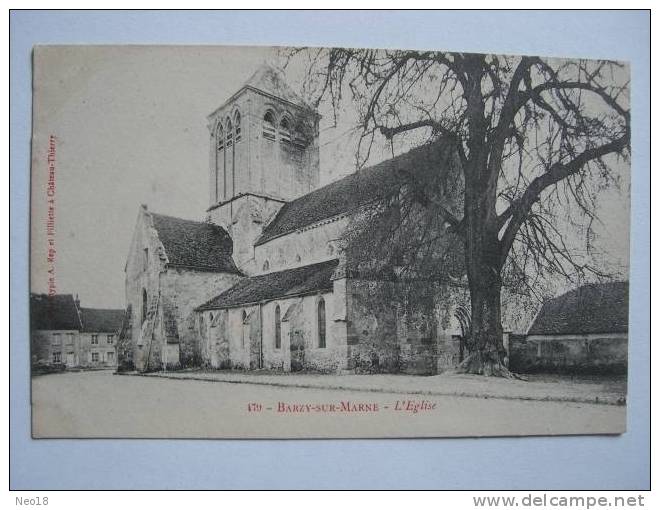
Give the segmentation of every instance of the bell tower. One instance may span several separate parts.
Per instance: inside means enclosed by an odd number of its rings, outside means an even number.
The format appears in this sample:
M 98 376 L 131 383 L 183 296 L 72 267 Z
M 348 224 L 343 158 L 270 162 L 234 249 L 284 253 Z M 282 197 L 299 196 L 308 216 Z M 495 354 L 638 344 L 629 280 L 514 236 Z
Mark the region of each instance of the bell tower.
M 209 206 L 206 219 L 225 228 L 234 240 L 234 259 L 242 270 L 253 256 L 253 243 L 260 234 L 264 222 L 284 204 L 317 188 L 319 181 L 319 159 L 318 130 L 320 116 L 287 85 L 281 72 L 264 63 L 233 96 L 207 117 L 210 135 L 209 174 Z

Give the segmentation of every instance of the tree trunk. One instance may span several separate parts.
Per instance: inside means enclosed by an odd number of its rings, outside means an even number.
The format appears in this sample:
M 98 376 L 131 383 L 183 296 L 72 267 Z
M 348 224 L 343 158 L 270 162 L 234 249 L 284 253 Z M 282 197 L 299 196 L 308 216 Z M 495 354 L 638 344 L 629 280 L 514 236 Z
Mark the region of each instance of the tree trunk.
M 505 364 L 506 352 L 503 345 L 503 338 L 501 322 L 501 304 L 500 300 L 501 282 L 498 275 L 493 275 L 491 271 L 491 275 L 483 274 L 480 280 L 471 285 L 471 302 L 472 316 L 471 331 L 468 345 L 469 355 L 459 366 L 458 372 L 491 376 L 499 376 L 508 377 L 512 376 Z
M 495 186 L 482 177 L 478 179 L 466 179 L 466 199 L 464 208 L 467 225 L 465 237 L 465 258 L 471 301 L 471 327 L 467 346 L 469 355 L 459 364 L 458 372 L 491 376 L 512 377 L 505 363 L 506 353 L 503 344 L 503 334 L 501 322 L 501 272 L 502 266 L 495 210 Z M 478 174 L 473 171 L 472 175 Z

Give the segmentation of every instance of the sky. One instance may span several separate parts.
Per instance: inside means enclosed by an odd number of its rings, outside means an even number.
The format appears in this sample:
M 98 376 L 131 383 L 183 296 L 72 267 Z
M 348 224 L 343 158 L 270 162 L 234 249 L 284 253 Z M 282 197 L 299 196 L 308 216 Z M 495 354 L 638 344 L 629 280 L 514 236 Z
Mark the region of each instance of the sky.
M 202 221 L 208 204 L 208 132 L 205 117 L 232 95 L 263 62 L 279 63 L 276 50 L 267 48 L 225 47 L 66 46 L 36 48 L 34 57 L 31 231 L 31 291 L 48 292 L 49 269 L 53 270 L 57 293 L 79 294 L 82 306 L 124 308 L 124 267 L 140 204 L 147 204 L 150 211 Z M 320 147 L 321 185 L 355 170 L 355 141 L 347 133 L 355 120 L 354 112 L 347 111 L 334 128 L 326 105 L 321 105 Z M 608 204 L 601 232 L 606 252 L 615 260 L 628 262 L 628 185 L 623 195 L 609 191 L 602 201 Z M 47 262 L 47 193 L 49 136 L 55 139 L 54 265 Z M 294 90 L 300 85 L 294 68 L 286 78 Z M 386 156 L 377 152 L 372 157 L 372 163 Z

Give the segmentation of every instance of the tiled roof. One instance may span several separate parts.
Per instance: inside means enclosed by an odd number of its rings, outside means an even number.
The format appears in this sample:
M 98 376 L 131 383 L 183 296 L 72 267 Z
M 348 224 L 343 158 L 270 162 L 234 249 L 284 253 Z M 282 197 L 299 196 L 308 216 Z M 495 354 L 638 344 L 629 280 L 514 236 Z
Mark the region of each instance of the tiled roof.
M 74 298 L 71 294 L 64 294 L 49 296 L 45 294 L 30 294 L 30 306 L 31 328 L 34 330 L 81 330 L 81 324 Z
M 118 332 L 121 327 L 124 314 L 124 310 L 118 309 L 107 309 L 81 308 L 83 332 L 104 332 L 111 333 Z
M 225 230 L 219 226 L 213 224 L 183 219 L 154 213 L 150 213 L 153 220 L 153 224 L 165 249 L 170 265 L 188 267 L 213 272 L 221 272 L 240 273 L 232 259 L 233 245 L 231 238 Z
M 332 288 L 332 275 L 339 261 L 335 259 L 334 260 L 287 270 L 265 274 L 244 279 L 229 289 L 199 307 L 198 310 L 206 310 L 227 308 L 281 298 L 302 295 Z
M 447 144 L 441 141 L 421 146 L 404 154 L 359 171 L 327 185 L 284 205 L 275 217 L 265 228 L 255 245 L 259 245 L 279 236 L 296 230 L 322 220 L 355 210 L 378 199 L 385 198 L 400 186 L 411 181 L 411 176 L 424 169 L 445 167 L 450 156 Z
M 600 284 L 588 284 L 548 301 L 544 304 L 529 331 L 528 335 L 563 335 L 605 333 L 624 333 L 628 331 L 628 282 L 613 282 Z

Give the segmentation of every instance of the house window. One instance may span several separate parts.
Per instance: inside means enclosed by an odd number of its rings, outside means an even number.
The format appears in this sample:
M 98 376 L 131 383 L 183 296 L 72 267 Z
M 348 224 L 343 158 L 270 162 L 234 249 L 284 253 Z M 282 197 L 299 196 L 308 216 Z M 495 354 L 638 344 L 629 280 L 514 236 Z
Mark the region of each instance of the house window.
M 53 355 L 53 363 L 61 363 L 61 352 L 53 352 L 52 357 Z
M 287 118 L 283 117 L 280 123 L 279 136 L 280 134 L 280 141 L 284 143 L 290 143 L 291 139 L 290 128 L 290 124 Z
M 108 345 L 112 345 L 114 342 L 114 336 L 113 334 L 110 334 L 106 335 L 106 342 Z
M 98 335 L 96 334 L 92 334 L 91 337 L 91 344 L 94 345 L 98 345 Z
M 240 142 L 241 138 L 241 116 L 240 114 L 237 110 L 234 117 L 235 131 L 235 139 L 236 143 Z
M 112 351 L 106 353 L 106 360 L 109 362 L 113 362 L 114 360 L 114 352 L 110 352 Z
M 74 343 L 74 333 L 67 333 L 67 337 L 66 341 L 67 345 L 73 345 Z
M 318 331 L 318 344 L 319 348 L 326 348 L 326 317 L 325 302 L 322 297 L 318 302 L 317 309 Z
M 61 345 L 61 337 L 59 333 L 54 333 L 52 339 L 52 345 Z
M 97 352 L 92 352 L 91 354 L 91 358 L 92 362 L 98 362 L 99 360 L 99 353 Z
M 280 307 L 278 304 L 275 309 L 275 349 L 281 349 L 281 312 Z
M 143 269 L 145 272 L 148 268 L 149 260 L 149 252 L 148 248 L 144 248 L 143 251 Z
M 269 110 L 265 114 L 263 120 L 263 137 L 268 140 L 274 141 L 276 138 L 275 120 L 273 112 Z
M 143 289 L 142 294 L 142 323 L 146 322 L 147 316 L 147 301 L 148 303 L 147 293 L 145 289 Z

